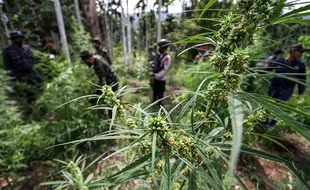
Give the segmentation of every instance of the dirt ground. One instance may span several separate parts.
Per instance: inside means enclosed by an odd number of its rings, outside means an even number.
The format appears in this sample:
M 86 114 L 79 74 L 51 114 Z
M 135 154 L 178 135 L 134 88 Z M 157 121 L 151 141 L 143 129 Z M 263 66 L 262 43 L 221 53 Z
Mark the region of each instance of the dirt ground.
M 271 161 L 255 156 L 251 156 L 242 154 L 240 158 L 238 169 L 238 175 L 241 176 L 243 181 L 250 190 L 259 189 L 269 190 L 280 189 L 285 189 L 290 190 L 295 189 L 294 184 L 296 183 L 296 179 L 285 165 Z M 264 148 L 258 145 L 252 145 L 258 150 L 265 151 L 273 154 L 278 155 L 286 159 L 294 162 L 294 166 L 299 170 L 303 170 L 306 181 L 310 182 L 310 143 L 304 138 L 300 135 L 294 134 L 284 135 L 281 142 L 290 152 L 284 149 L 280 146 L 276 144 L 272 144 L 268 147 Z M 258 187 L 256 186 L 258 183 L 262 185 Z M 235 189 L 239 189 L 242 187 L 239 186 Z

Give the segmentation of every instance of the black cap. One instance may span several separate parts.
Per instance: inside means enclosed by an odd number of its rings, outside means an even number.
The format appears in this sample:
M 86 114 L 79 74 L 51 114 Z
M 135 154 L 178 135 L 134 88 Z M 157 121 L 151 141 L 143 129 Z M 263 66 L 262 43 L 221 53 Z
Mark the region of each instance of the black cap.
M 88 58 L 92 56 L 92 55 L 89 51 L 85 50 L 86 51 L 82 51 L 80 54 L 80 58 L 84 61 L 88 59 Z
M 22 32 L 17 31 L 13 31 L 9 33 L 9 35 L 10 39 L 14 39 L 19 37 L 24 38 L 24 36 L 20 33 Z
M 297 51 L 301 52 L 310 51 L 310 48 L 304 48 L 302 44 L 296 44 L 292 46 L 291 47 L 291 51 Z

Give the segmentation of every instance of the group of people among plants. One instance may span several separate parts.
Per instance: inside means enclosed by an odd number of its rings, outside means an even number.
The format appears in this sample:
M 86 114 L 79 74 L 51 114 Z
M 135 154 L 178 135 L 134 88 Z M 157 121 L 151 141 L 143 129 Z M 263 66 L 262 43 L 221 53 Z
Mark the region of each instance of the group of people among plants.
M 310 49 L 304 48 L 300 43 L 291 47 L 287 58 L 282 58 L 283 50 L 277 50 L 274 55 L 268 57 L 264 63 L 265 69 L 269 71 L 274 70 L 277 75 L 272 80 L 268 95 L 279 100 L 286 101 L 292 97 L 296 83 L 298 86 L 298 93 L 300 96 L 305 92 L 306 74 L 306 64 L 301 61 L 303 53 L 310 50 Z M 12 80 L 28 84 L 34 86 L 39 86 L 43 84 L 43 80 L 41 75 L 34 67 L 34 60 L 31 54 L 30 48 L 23 43 L 24 36 L 18 31 L 14 31 L 9 34 L 12 44 L 3 51 L 4 66 Z M 163 39 L 157 43 L 158 49 L 158 54 L 154 53 L 154 50 L 151 46 L 148 50 L 148 62 L 150 63 L 152 71 L 148 73 L 152 80 L 152 86 L 153 94 L 152 101 L 155 102 L 159 105 L 161 105 L 165 90 L 168 70 L 171 66 L 171 57 L 168 51 L 170 41 Z M 115 93 L 118 89 L 119 78 L 112 68 L 112 61 L 108 54 L 107 50 L 104 49 L 99 39 L 95 38 L 92 40 L 97 56 L 87 50 L 81 52 L 80 57 L 83 62 L 91 68 L 93 68 L 99 80 L 99 85 L 110 85 Z M 199 49 L 199 53 L 195 58 L 196 61 L 200 62 L 210 59 L 215 52 L 215 47 L 211 44 L 202 44 Z M 45 48 L 46 50 L 55 55 L 56 53 L 52 42 L 48 42 Z M 35 99 L 32 94 L 27 94 L 29 103 Z M 99 90 L 96 90 L 96 94 L 103 93 Z M 297 79 L 293 81 L 290 77 Z M 283 77 L 288 74 L 290 74 L 290 76 Z M 94 100 L 92 104 L 96 104 Z
M 3 59 L 5 68 L 12 80 L 13 81 L 17 81 L 38 88 L 43 85 L 43 79 L 39 71 L 34 68 L 35 62 L 31 52 L 31 49 L 23 42 L 25 37 L 18 31 L 14 31 L 9 34 L 12 44 L 3 51 Z M 119 80 L 117 75 L 112 68 L 112 62 L 107 52 L 103 47 L 99 39 L 95 38 L 92 41 L 96 51 L 96 55 L 87 50 L 80 53 L 80 57 L 83 63 L 89 66 L 89 68 L 93 68 L 99 80 L 98 85 L 107 85 L 111 86 L 114 92 L 118 90 Z M 153 93 L 153 102 L 157 101 L 160 105 L 165 90 L 166 80 L 166 75 L 171 64 L 171 58 L 168 53 L 169 42 L 164 39 L 158 42 L 159 51 L 158 55 L 153 54 L 153 60 L 152 71 L 148 74 L 154 78 Z M 56 53 L 52 41 L 46 41 L 44 49 L 54 56 L 49 58 L 55 58 Z M 26 95 L 29 104 L 36 99 L 32 93 L 26 94 Z M 97 90 L 95 94 L 102 94 L 101 90 Z M 96 104 L 95 99 L 91 103 Z
M 169 41 L 165 39 L 161 39 L 158 43 L 157 42 L 159 55 L 155 55 L 152 51 L 153 49 L 149 48 L 149 52 L 151 52 L 152 56 L 148 58 L 148 61 L 152 62 L 152 71 L 148 74 L 154 78 L 154 82 L 152 86 L 153 94 L 153 102 L 157 102 L 158 105 L 160 105 L 162 101 L 164 94 L 166 83 L 166 76 L 169 69 L 171 65 L 171 58 L 168 53 Z M 81 52 L 80 56 L 83 62 L 89 66 L 90 68 L 93 67 L 95 72 L 99 79 L 99 85 L 107 85 L 111 86 L 114 92 L 118 90 L 118 84 L 119 80 L 116 74 L 111 66 L 112 62 L 108 55 L 106 50 L 102 48 L 101 42 L 97 39 L 94 39 L 93 42 L 98 55 L 95 55 L 86 50 Z M 102 93 L 101 90 L 97 90 L 96 93 L 98 95 Z M 93 104 L 96 102 L 94 100 Z

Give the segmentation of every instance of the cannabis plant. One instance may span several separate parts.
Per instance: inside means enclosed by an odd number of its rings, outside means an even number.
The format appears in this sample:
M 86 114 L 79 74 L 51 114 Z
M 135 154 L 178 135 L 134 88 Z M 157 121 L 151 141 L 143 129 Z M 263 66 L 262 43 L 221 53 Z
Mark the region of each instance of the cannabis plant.
M 216 53 L 208 63 L 213 66 L 213 71 L 202 80 L 188 101 L 182 101 L 169 111 L 162 107 L 155 113 L 150 109 L 154 104 L 144 107 L 140 105 L 133 105 L 127 108 L 132 114 L 122 114 L 120 120 L 113 124 L 114 128 L 107 132 L 91 138 L 79 140 L 71 143 L 115 139 L 127 139 L 125 146 L 110 155 L 103 158 L 99 157 L 94 161 L 104 161 L 117 154 L 123 154 L 133 150 L 138 153 L 139 157 L 116 173 L 109 175 L 104 175 L 95 179 L 96 183 L 116 188 L 135 180 L 140 184 L 149 184 L 148 189 L 233 189 L 238 182 L 245 190 L 245 185 L 236 172 L 236 167 L 240 153 L 250 154 L 284 164 L 302 184 L 301 188 L 310 188 L 300 172 L 288 161 L 281 157 L 252 148 L 247 142 L 255 141 L 255 136 L 267 137 L 273 141 L 277 141 L 265 135 L 255 134 L 255 125 L 262 125 L 268 117 L 275 117 L 293 130 L 303 135 L 306 139 L 310 140 L 309 127 L 292 117 L 289 113 L 295 112 L 309 119 L 310 115 L 293 106 L 275 101 L 269 97 L 247 92 L 242 89 L 242 83 L 250 75 L 257 75 L 261 74 L 248 66 L 251 56 L 249 49 L 253 47 L 260 31 L 264 30 L 269 25 L 296 21 L 302 15 L 310 14 L 309 12 L 303 13 L 310 6 L 305 6 L 281 15 L 280 13 L 283 7 L 292 5 L 286 1 L 256 0 L 239 0 L 229 13 L 219 20 L 219 30 L 215 32 L 212 38 L 204 38 L 197 36 L 187 39 L 188 42 L 212 43 L 216 48 Z M 202 14 L 211 6 L 217 1 L 209 1 Z M 112 105 L 118 105 L 118 101 L 113 101 Z M 71 171 L 70 175 L 74 175 L 75 171 Z M 119 93 L 120 96 L 127 93 Z

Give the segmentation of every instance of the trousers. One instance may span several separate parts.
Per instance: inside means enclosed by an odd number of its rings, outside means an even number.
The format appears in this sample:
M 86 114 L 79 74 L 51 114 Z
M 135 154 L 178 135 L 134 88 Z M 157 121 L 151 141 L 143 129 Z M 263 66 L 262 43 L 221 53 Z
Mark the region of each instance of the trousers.
M 162 104 L 162 100 L 159 100 L 163 98 L 165 89 L 166 81 L 162 81 L 154 79 L 153 88 L 153 102 L 154 102 L 158 101 L 157 104 L 160 105 Z

